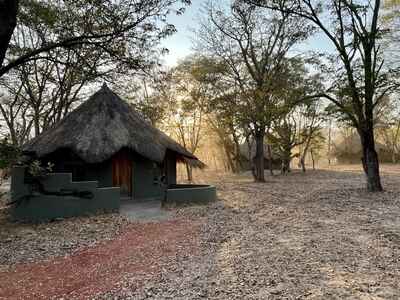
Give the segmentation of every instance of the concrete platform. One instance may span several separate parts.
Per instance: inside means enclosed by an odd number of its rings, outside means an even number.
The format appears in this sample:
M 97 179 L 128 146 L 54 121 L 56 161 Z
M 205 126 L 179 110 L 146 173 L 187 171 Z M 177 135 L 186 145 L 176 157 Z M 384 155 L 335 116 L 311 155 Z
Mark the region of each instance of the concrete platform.
M 146 201 L 135 202 L 131 200 L 121 200 L 120 214 L 128 217 L 131 221 L 144 222 L 153 222 L 164 221 L 170 219 L 173 214 L 161 208 L 161 201 L 152 200 Z

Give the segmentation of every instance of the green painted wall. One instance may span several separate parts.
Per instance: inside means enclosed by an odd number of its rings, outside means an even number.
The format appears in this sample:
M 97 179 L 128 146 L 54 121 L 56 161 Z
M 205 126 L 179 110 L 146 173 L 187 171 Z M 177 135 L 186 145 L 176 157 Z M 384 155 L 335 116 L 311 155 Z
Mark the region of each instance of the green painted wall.
M 165 161 L 165 171 L 167 178 L 167 184 L 169 185 L 176 184 L 177 173 L 176 162 L 176 156 L 173 152 L 167 151 Z
M 157 164 L 149 160 L 135 155 L 133 163 L 133 174 L 132 178 L 133 196 L 134 200 L 157 199 L 161 200 L 164 196 L 165 186 L 160 181 L 162 174 L 162 168 Z
M 43 158 L 42 160 L 45 164 L 50 161 L 54 165 L 53 172 L 57 173 L 61 173 L 65 172 L 72 173 L 72 181 L 98 181 L 99 187 L 112 187 L 112 166 L 111 159 L 105 161 L 100 163 L 94 164 L 89 164 L 85 162 L 76 155 L 71 151 L 67 149 L 60 149 L 55 152 Z
M 216 190 L 216 186 L 204 185 L 183 185 L 177 184 L 179 185 L 174 185 L 170 187 L 167 191 L 167 195 L 166 202 L 168 204 L 176 204 L 180 205 L 198 203 L 206 203 L 217 200 Z
M 25 182 L 25 168 L 19 167 L 13 169 L 12 173 L 11 190 L 11 197 L 12 201 L 19 199 L 24 196 L 23 201 L 12 207 L 12 215 L 14 219 L 18 220 L 38 222 L 60 218 L 93 214 L 100 211 L 103 212 L 119 210 L 120 204 L 120 192 L 119 188 L 98 188 L 98 184 L 96 181 L 76 182 L 71 182 L 71 174 L 65 173 L 53 173 L 44 179 L 40 180 L 44 188 L 48 192 L 91 192 L 93 196 L 91 199 L 72 196 L 49 195 L 41 194 L 40 192 L 32 190 L 31 185 Z
M 87 170 L 85 170 L 85 180 L 97 180 L 99 184 L 99 187 L 111 187 L 112 185 L 112 165 L 111 160 L 108 160 L 100 164 L 87 164 L 83 167 Z
M 165 195 L 165 185 L 176 184 L 176 157 L 173 152 L 167 151 L 164 165 L 155 163 L 135 153 L 132 153 L 132 181 L 133 199 L 138 201 L 148 199 L 163 199 Z M 83 161 L 76 155 L 67 149 L 61 149 L 43 158 L 44 163 L 51 162 L 55 165 L 54 172 L 71 172 L 73 181 L 97 181 L 99 187 L 112 187 L 112 160 L 110 159 L 98 164 L 88 164 Z M 160 179 L 164 174 L 166 177 L 166 182 L 161 184 Z

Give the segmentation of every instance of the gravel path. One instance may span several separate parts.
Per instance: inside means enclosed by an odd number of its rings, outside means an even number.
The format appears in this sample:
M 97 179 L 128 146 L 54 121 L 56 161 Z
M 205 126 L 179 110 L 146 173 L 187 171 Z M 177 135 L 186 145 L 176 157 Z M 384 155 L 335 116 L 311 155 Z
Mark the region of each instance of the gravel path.
M 160 272 L 160 268 L 166 268 L 175 261 L 175 257 L 187 257 L 188 253 L 195 253 L 195 233 L 196 227 L 194 223 L 189 224 L 181 220 L 160 223 L 134 224 L 126 228 L 125 232 L 112 241 L 101 243 L 95 246 L 82 249 L 71 255 L 36 263 L 15 265 L 12 269 L 5 272 L 0 272 L 0 299 L 90 299 L 96 299 L 98 294 L 113 290 L 122 291 L 124 287 L 117 284 L 128 280 L 135 283 L 129 288 L 136 288 L 142 285 L 144 281 L 157 276 Z
M 400 299 L 400 167 L 385 167 L 383 179 L 385 193 L 368 194 L 364 189 L 364 179 L 359 168 L 354 166 L 304 173 L 295 172 L 287 176 L 268 177 L 265 184 L 253 183 L 249 176 L 223 176 L 216 174 L 205 177 L 203 181 L 216 183 L 221 200 L 208 206 L 197 206 L 180 209 L 175 214 L 177 220 L 150 224 L 134 224 L 118 238 L 65 257 L 41 263 L 17 265 L 13 273 L 9 271 L 0 274 L 0 295 L 5 295 L 1 290 L 1 285 L 9 287 L 8 292 L 35 291 L 36 295 L 51 295 L 57 298 L 63 295 L 67 298 L 122 299 Z M 41 271 L 36 274 L 30 268 Z
M 30 224 L 18 223 L 9 221 L 7 210 L 1 210 L 0 215 L 0 271 L 4 271 L 11 268 L 18 263 L 25 263 L 34 262 L 53 257 L 67 255 L 87 246 L 92 246 L 102 241 L 106 241 L 115 238 L 129 223 L 126 219 L 117 214 L 110 214 L 87 217 L 71 218 L 48 223 Z

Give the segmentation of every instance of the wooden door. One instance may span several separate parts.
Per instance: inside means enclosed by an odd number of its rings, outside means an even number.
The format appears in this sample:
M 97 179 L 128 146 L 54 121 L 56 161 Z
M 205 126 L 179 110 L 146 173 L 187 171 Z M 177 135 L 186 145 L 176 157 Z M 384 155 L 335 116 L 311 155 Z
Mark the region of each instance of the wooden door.
M 132 197 L 132 162 L 130 154 L 128 150 L 123 149 L 113 156 L 112 163 L 112 174 L 113 186 L 120 187 L 121 196 L 126 197 Z

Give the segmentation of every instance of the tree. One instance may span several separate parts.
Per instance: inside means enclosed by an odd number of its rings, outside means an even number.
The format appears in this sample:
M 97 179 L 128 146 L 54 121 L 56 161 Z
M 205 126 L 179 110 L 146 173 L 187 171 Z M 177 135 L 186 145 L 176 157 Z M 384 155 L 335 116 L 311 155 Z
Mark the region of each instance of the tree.
M 4 0 L 0 2 L 0 67 L 2 66 L 13 32 L 17 23 L 17 17 L 19 2 L 19 0 Z
M 29 116 L 28 112 L 30 107 L 19 98 L 19 93 L 17 90 L 14 97 L 7 97 L 4 95 L 0 95 L 0 115 L 7 128 L 6 132 L 3 132 L 5 136 L 9 137 L 9 142 L 16 146 L 20 146 L 26 142 L 29 139 L 31 130 L 33 124 L 33 120 Z
M 386 31 L 379 25 L 379 18 L 381 7 L 381 1 L 357 1 L 337 0 L 323 1 L 301 0 L 297 1 L 279 0 L 268 1 L 264 0 L 244 0 L 248 3 L 300 17 L 311 22 L 330 40 L 336 51 L 337 58 L 333 64 L 342 63 L 333 74 L 343 80 L 339 81 L 332 78 L 333 86 L 318 96 L 328 98 L 342 112 L 356 129 L 361 141 L 363 152 L 362 163 L 367 179 L 367 187 L 369 191 L 381 191 L 382 187 L 380 177 L 378 156 L 375 148 L 374 125 L 374 112 L 386 95 L 398 87 L 390 79 L 390 66 L 386 65 L 382 57 L 382 50 L 378 41 Z
M 109 57 L 119 56 L 119 63 L 129 63 L 132 68 L 140 69 L 146 64 L 149 54 L 163 37 L 171 34 L 175 31 L 175 27 L 167 22 L 167 15 L 174 11 L 178 14 L 183 13 L 183 6 L 190 4 L 190 0 L 120 0 L 116 1 L 100 0 L 95 2 L 83 0 L 54 2 L 31 0 L 2 0 L 0 4 L 0 77 L 7 73 L 12 69 L 33 60 L 46 59 L 42 54 L 58 48 L 69 49 L 78 49 L 84 47 L 95 49 L 102 48 Z M 35 17 L 38 24 L 42 23 L 48 25 L 46 35 L 40 36 L 41 42 L 38 46 L 25 49 L 24 53 L 17 56 L 12 56 L 6 59 L 6 52 L 14 47 L 10 41 L 16 26 L 22 26 L 31 21 Z M 174 5 L 179 3 L 183 5 L 177 9 L 172 9 Z
M 188 58 L 188 63 L 192 66 L 188 69 L 191 76 L 191 81 L 195 83 L 200 87 L 203 95 L 200 99 L 199 107 L 203 110 L 206 121 L 217 135 L 225 152 L 228 168 L 233 172 L 238 172 L 241 168 L 240 140 L 241 138 L 242 125 L 240 122 L 240 112 L 239 110 L 240 94 L 236 85 L 229 77 L 229 67 L 222 61 L 215 58 L 200 55 L 194 57 Z
M 10 143 L 7 137 L 6 137 L 0 140 L 0 186 L 1 184 L 3 179 L 8 176 L 9 171 L 12 166 L 16 163 L 19 157 L 20 153 L 20 149 L 14 145 Z
M 310 155 L 312 162 L 312 169 L 315 170 L 315 166 L 316 160 L 318 160 L 321 158 L 322 154 L 323 153 L 321 153 L 324 148 L 325 144 L 325 137 L 322 132 L 323 131 L 317 131 L 310 143 Z
M 391 158 L 391 162 L 396 163 L 400 154 L 400 112 L 398 106 L 398 95 L 393 95 L 393 97 L 386 97 L 381 106 L 379 113 L 377 114 L 375 123 L 377 124 L 376 133 L 378 140 L 382 142 L 385 146 L 386 151 L 390 152 Z
M 281 170 L 281 174 L 285 174 L 290 172 L 290 163 L 293 158 L 298 156 L 300 154 L 293 154 L 292 150 L 303 142 L 298 139 L 297 125 L 296 121 L 292 114 L 287 114 L 282 116 L 278 119 L 274 120 L 274 124 L 272 132 L 268 134 L 269 139 L 273 146 L 277 150 L 282 162 Z
M 385 59 L 387 63 L 399 66 L 400 62 L 400 57 L 398 51 L 400 44 L 400 34 L 398 30 L 396 30 L 400 24 L 400 2 L 397 0 L 384 0 L 383 3 L 383 12 L 380 17 L 381 21 L 388 30 L 388 34 L 384 37 L 383 46 L 383 50 Z
M 273 123 L 271 130 L 268 135 L 274 147 L 278 149 L 279 155 L 282 161 L 282 173 L 290 172 L 290 162 L 294 157 L 298 157 L 303 170 L 305 172 L 305 157 L 308 152 L 311 141 L 321 125 L 322 121 L 322 103 L 317 99 L 311 99 L 307 97 L 312 94 L 321 89 L 321 79 L 319 74 L 311 74 L 307 68 L 304 60 L 300 58 L 292 58 L 286 59 L 281 68 L 281 78 L 275 78 L 281 82 L 283 88 L 275 96 L 278 100 L 275 108 L 279 116 Z M 294 155 L 291 151 L 299 147 L 299 152 Z
M 203 21 L 198 34 L 199 49 L 204 53 L 212 57 L 217 57 L 229 67 L 230 75 L 240 92 L 241 119 L 240 123 L 249 129 L 256 143 L 255 181 L 264 182 L 264 137 L 266 132 L 270 128 L 276 112 L 275 108 L 277 99 L 273 93 L 281 87 L 279 80 L 281 68 L 287 54 L 294 44 L 305 39 L 309 31 L 303 22 L 291 17 L 286 13 L 277 12 L 265 13 L 254 6 L 241 3 L 234 0 L 229 8 L 216 7 L 212 0 L 206 8 L 207 20 Z
M 203 103 L 207 97 L 208 93 L 205 83 L 200 80 L 197 68 L 197 60 L 193 57 L 188 57 L 180 62 L 177 66 L 167 71 L 153 70 L 152 76 L 144 77 L 135 81 L 136 85 L 129 85 L 125 91 L 128 100 L 149 122 L 158 127 L 175 136 L 184 147 L 190 152 L 195 153 L 199 147 L 203 132 L 203 124 L 205 112 Z M 186 164 L 187 175 L 189 182 L 193 180 L 191 164 Z
M 153 68 L 151 71 L 144 74 L 140 74 L 131 79 L 123 78 L 115 83 L 115 88 L 118 89 L 123 96 L 133 107 L 137 111 L 149 122 L 156 127 L 162 129 L 168 122 L 170 115 L 169 111 L 175 107 L 176 102 L 175 95 L 176 97 L 175 88 L 172 79 L 172 73 L 163 71 L 159 68 Z
M 82 98 L 86 85 L 95 83 L 101 80 L 113 81 L 122 77 L 127 81 L 132 81 L 132 74 L 147 72 L 156 65 L 158 51 L 157 46 L 162 38 L 174 32 L 174 27 L 166 21 L 167 15 L 174 11 L 178 14 L 182 13 L 183 6 L 171 9 L 176 3 L 189 4 L 189 1 L 148 1 L 120 0 L 114 3 L 105 0 L 97 1 L 60 1 L 54 2 L 31 0 L 19 0 L 18 23 L 8 41 L 7 55 L 2 66 L 0 63 L 0 84 L 4 92 L 0 105 L 0 115 L 8 129 L 12 143 L 20 145 L 32 136 L 36 136 L 66 116 Z
M 5 92 L 0 108 L 4 120 L 8 127 L 13 143 L 23 143 L 29 137 L 31 126 L 35 137 L 43 131 L 62 119 L 73 107 L 75 103 L 80 100 L 80 92 L 85 84 L 91 83 L 108 73 L 100 70 L 104 63 L 99 59 L 102 55 L 102 51 L 90 52 L 81 48 L 79 53 L 69 49 L 54 49 L 45 54 L 47 59 L 33 60 L 13 69 L 0 79 L 0 85 Z M 37 29 L 37 24 L 32 23 L 31 27 L 17 28 L 13 40 L 14 47 L 9 54 L 17 55 L 23 52 L 26 48 L 37 45 L 40 41 L 39 37 L 44 34 L 43 29 Z M 15 135 L 15 123 L 22 123 L 28 125 L 23 131 L 22 139 L 16 140 Z M 14 107 L 22 109 L 13 110 L 18 113 L 18 117 L 13 115 L 12 111 Z M 15 99 L 9 102 L 7 98 Z M 7 109 L 4 107 L 8 107 L 8 116 L 6 115 Z
M 317 101 L 308 101 L 303 104 L 299 113 L 299 119 L 301 120 L 299 128 L 300 151 L 299 156 L 299 163 L 301 167 L 303 172 L 306 172 L 306 164 L 305 160 L 308 153 L 314 150 L 314 154 L 318 150 L 321 143 L 322 137 L 321 131 L 322 129 L 322 124 L 325 120 L 324 111 L 321 110 L 321 104 Z M 314 167 L 314 160 L 312 156 L 313 162 L 313 169 Z
M 175 110 L 171 110 L 175 113 L 172 118 L 178 139 L 182 145 L 192 153 L 196 152 L 202 137 L 202 133 L 204 117 L 204 111 L 203 107 L 208 95 L 207 87 L 204 81 L 200 80 L 201 74 L 197 71 L 198 67 L 196 59 L 189 57 L 180 62 L 173 70 L 172 73 L 173 81 L 177 92 L 178 104 Z M 186 164 L 187 176 L 189 181 L 193 180 L 191 164 Z

